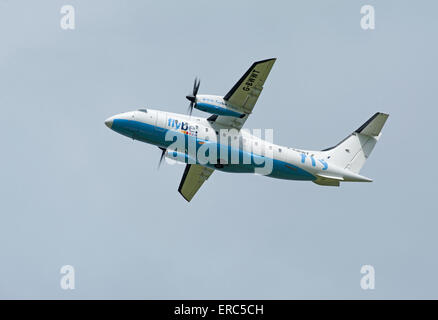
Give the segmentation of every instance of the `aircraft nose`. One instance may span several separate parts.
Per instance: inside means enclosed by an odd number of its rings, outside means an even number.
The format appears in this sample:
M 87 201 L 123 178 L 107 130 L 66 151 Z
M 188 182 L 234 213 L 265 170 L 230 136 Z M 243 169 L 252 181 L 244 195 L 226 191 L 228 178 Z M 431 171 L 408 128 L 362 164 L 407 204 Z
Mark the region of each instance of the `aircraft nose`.
M 109 128 L 111 129 L 113 122 L 113 121 L 112 117 L 109 118 L 105 120 L 105 125 Z

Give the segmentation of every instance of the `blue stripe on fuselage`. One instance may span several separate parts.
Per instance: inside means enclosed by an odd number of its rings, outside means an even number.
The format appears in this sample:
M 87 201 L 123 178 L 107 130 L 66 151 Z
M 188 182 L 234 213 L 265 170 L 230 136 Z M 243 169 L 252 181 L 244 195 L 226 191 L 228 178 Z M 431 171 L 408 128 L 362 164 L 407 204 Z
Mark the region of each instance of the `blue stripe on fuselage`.
M 239 117 L 239 118 L 244 116 L 244 114 L 225 108 L 211 104 L 206 103 L 202 102 L 197 102 L 195 107 L 200 110 L 214 114 L 228 116 Z
M 312 174 L 292 164 L 280 160 L 268 158 L 228 146 L 228 157 L 227 161 L 230 163 L 233 152 L 238 152 L 239 160 L 239 164 L 226 164 L 221 168 L 217 168 L 212 164 L 207 164 L 206 166 L 225 172 L 240 173 L 254 173 L 256 167 L 262 168 L 267 161 L 272 161 L 272 172 L 266 176 L 280 179 L 301 180 L 314 180 L 315 178 Z M 130 138 L 161 147 L 166 148 L 174 142 L 165 140 L 166 134 L 169 130 L 134 120 L 114 119 L 111 129 Z M 177 131 L 171 131 L 176 135 L 180 135 L 184 137 L 187 146 L 190 139 L 196 139 L 196 137 L 184 134 Z M 196 152 L 203 143 L 214 143 L 197 138 L 196 143 Z M 217 149 L 218 157 L 222 152 L 219 150 L 227 147 L 215 142 Z M 250 164 L 244 164 L 242 160 L 245 157 L 252 160 Z M 262 161 L 255 162 L 253 158 L 257 158 Z

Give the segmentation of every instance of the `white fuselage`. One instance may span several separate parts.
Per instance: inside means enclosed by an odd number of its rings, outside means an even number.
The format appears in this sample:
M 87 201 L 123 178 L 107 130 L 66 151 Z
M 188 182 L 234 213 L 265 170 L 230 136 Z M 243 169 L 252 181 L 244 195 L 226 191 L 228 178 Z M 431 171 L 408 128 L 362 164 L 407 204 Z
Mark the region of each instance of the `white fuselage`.
M 226 172 L 257 172 L 256 168 L 262 168 L 261 162 L 271 163 L 272 169 L 265 175 L 276 178 L 295 180 L 316 180 L 319 176 L 340 179 L 344 181 L 368 181 L 363 177 L 344 168 L 338 167 L 330 162 L 330 151 L 307 151 L 278 145 L 257 136 L 244 129 L 239 131 L 223 128 L 219 125 L 204 118 L 149 109 L 138 110 L 119 114 L 106 120 L 107 126 L 119 133 L 134 139 L 155 145 L 173 151 L 171 137 L 184 138 L 187 144 L 195 144 L 197 152 L 204 145 L 214 145 L 217 150 L 217 161 L 206 163 L 200 163 L 186 147 L 180 152 L 177 160 L 187 162 L 191 161 Z M 231 156 L 233 150 L 243 158 L 248 155 L 252 160 L 248 163 L 244 163 L 241 158 L 239 163 L 233 163 Z M 225 148 L 231 150 L 226 157 L 221 157 L 221 151 Z

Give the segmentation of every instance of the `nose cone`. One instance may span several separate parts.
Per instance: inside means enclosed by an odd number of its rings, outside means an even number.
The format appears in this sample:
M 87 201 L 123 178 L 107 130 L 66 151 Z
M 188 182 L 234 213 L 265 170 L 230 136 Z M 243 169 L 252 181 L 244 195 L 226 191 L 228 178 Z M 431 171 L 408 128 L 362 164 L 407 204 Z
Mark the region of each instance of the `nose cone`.
M 111 129 L 113 122 L 113 118 L 111 117 L 105 120 L 105 125 L 109 128 Z

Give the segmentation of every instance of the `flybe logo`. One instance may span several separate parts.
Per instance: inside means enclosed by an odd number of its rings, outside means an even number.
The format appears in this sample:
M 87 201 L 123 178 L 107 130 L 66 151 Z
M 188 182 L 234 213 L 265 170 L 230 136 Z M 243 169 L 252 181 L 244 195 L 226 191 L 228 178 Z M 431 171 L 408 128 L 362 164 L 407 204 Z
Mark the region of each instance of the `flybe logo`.
M 191 125 L 187 122 L 181 121 L 176 119 L 168 118 L 168 126 L 177 130 L 179 130 L 186 134 L 195 135 L 197 134 L 196 126 Z
M 322 166 L 322 170 L 327 170 L 328 168 L 328 163 L 322 159 L 318 159 Z M 301 163 L 305 164 L 307 156 L 305 153 L 302 153 L 301 156 Z M 314 157 L 311 154 L 310 158 L 312 166 L 314 167 L 316 166 L 316 162 Z

